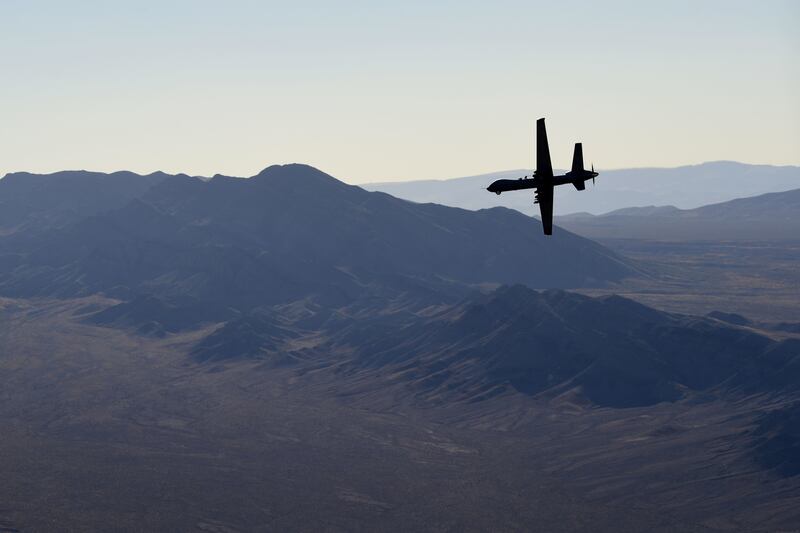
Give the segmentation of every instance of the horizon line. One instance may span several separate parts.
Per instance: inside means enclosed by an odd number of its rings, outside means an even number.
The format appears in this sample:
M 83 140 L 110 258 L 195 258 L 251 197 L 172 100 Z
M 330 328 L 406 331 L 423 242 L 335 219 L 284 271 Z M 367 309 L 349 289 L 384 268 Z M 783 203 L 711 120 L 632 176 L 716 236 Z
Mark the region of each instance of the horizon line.
M 49 172 L 37 172 L 26 170 L 9 171 L 3 174 L 0 179 L 16 174 L 49 175 L 65 172 L 85 172 L 102 174 L 129 173 L 141 176 L 147 176 L 160 173 L 171 175 L 183 175 L 200 179 L 211 179 L 217 176 L 233 177 L 243 179 L 248 179 L 256 176 L 265 169 L 271 166 L 301 165 L 310 167 L 325 173 L 339 180 L 352 185 L 381 185 L 416 182 L 444 182 L 453 180 L 486 176 L 514 172 L 533 172 L 532 168 L 511 168 L 465 175 L 440 178 L 421 178 L 369 181 L 354 183 L 333 175 L 318 167 L 308 163 L 293 162 L 289 163 L 269 164 L 253 174 L 246 176 L 238 176 L 227 173 L 217 172 L 212 175 L 190 174 L 183 172 L 177 172 L 173 173 L 159 169 L 148 172 L 140 172 L 124 169 L 112 170 L 108 171 L 84 169 L 62 169 Z M 641 166 L 608 168 L 599 170 L 603 172 L 609 172 L 643 170 L 666 170 L 700 166 L 712 164 L 732 164 L 755 167 L 792 168 L 800 168 L 800 163 L 789 164 L 752 163 L 740 161 L 721 159 L 723 160 L 711 160 L 673 166 Z M 566 169 L 555 169 L 560 171 Z

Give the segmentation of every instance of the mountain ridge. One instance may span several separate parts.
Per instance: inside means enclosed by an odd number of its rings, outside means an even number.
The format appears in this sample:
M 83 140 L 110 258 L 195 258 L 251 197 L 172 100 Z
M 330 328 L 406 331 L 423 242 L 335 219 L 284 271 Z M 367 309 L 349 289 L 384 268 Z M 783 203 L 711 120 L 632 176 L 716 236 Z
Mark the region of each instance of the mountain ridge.
M 210 305 L 248 309 L 263 303 L 285 303 L 314 294 L 328 302 L 342 302 L 389 291 L 439 291 L 445 299 L 454 287 L 474 284 L 522 282 L 541 287 L 594 286 L 637 273 L 634 265 L 602 246 L 564 231 L 551 241 L 543 238 L 538 222 L 513 210 L 495 209 L 475 212 L 436 205 L 421 205 L 349 185 L 305 164 L 269 166 L 251 179 L 216 176 L 206 181 L 183 175 L 163 176 L 132 199 L 122 194 L 111 209 L 90 211 L 63 224 L 48 226 L 41 231 L 19 231 L 0 240 L 0 259 L 14 267 L 0 273 L 0 291 L 10 295 L 85 295 L 98 292 L 126 300 L 153 293 L 176 299 L 188 297 Z
M 800 340 L 776 341 L 748 329 L 702 317 L 665 313 L 620 296 L 591 297 L 559 290 L 536 290 L 517 285 L 501 287 L 486 294 L 476 293 L 456 303 L 442 305 L 431 312 L 407 307 L 388 313 L 361 313 L 362 303 L 356 302 L 329 314 L 311 330 L 301 326 L 282 312 L 265 308 L 230 320 L 197 343 L 191 354 L 197 362 L 235 364 L 250 360 L 296 367 L 301 375 L 306 369 L 334 369 L 339 389 L 379 387 L 387 394 L 432 405 L 481 402 L 500 395 L 516 395 L 548 402 L 568 392 L 596 407 L 630 408 L 670 403 L 700 395 L 724 398 L 757 393 L 796 395 L 800 378 Z

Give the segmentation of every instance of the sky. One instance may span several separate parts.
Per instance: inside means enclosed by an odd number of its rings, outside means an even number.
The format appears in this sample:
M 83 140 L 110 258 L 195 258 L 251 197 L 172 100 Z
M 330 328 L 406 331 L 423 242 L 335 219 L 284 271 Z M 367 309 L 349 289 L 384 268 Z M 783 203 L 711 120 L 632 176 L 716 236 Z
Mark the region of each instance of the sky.
M 575 2 L 500 1 L 304 2 L 176 0 L 96 1 L 0 0 L 0 175 L 13 171 L 48 172 L 71 169 L 251 176 L 270 164 L 307 163 L 350 183 L 456 177 L 533 166 L 534 120 L 546 116 L 553 165 L 568 167 L 574 142 L 582 141 L 587 164 L 593 162 L 598 169 L 682 165 L 717 160 L 779 165 L 800 164 L 800 1 L 707 0 Z

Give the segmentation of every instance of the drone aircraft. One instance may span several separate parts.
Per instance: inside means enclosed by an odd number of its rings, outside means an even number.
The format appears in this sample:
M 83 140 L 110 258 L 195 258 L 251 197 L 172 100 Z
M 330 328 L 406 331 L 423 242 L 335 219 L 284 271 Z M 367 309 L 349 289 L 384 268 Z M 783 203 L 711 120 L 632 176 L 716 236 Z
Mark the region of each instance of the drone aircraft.
M 503 192 L 535 188 L 535 203 L 539 204 L 544 234 L 552 236 L 553 197 L 554 187 L 558 185 L 571 184 L 579 191 L 585 190 L 585 181 L 590 179 L 594 182 L 599 173 L 594 171 L 593 164 L 591 170 L 584 170 L 582 143 L 575 144 L 572 166 L 571 170 L 564 175 L 554 176 L 550 156 L 544 118 L 539 118 L 537 122 L 536 170 L 531 178 L 526 177 L 517 179 L 501 179 L 495 181 L 486 189 L 499 195 Z

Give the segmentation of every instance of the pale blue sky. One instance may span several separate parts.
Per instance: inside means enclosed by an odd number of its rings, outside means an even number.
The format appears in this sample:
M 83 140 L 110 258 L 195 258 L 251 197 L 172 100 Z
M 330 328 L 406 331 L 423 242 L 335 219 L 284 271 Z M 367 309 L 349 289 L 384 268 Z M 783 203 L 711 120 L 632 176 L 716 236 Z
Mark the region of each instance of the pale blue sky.
M 0 174 L 21 170 L 48 172 L 63 169 L 161 171 L 206 174 L 251 175 L 272 163 L 305 162 L 352 183 L 459 176 L 533 165 L 533 123 L 539 116 L 547 117 L 554 166 L 568 166 L 573 142 L 583 140 L 587 159 L 601 168 L 680 165 L 723 159 L 772 164 L 800 164 L 800 2 L 790 1 L 550 2 L 370 2 L 144 1 L 71 1 L 0 0 Z

